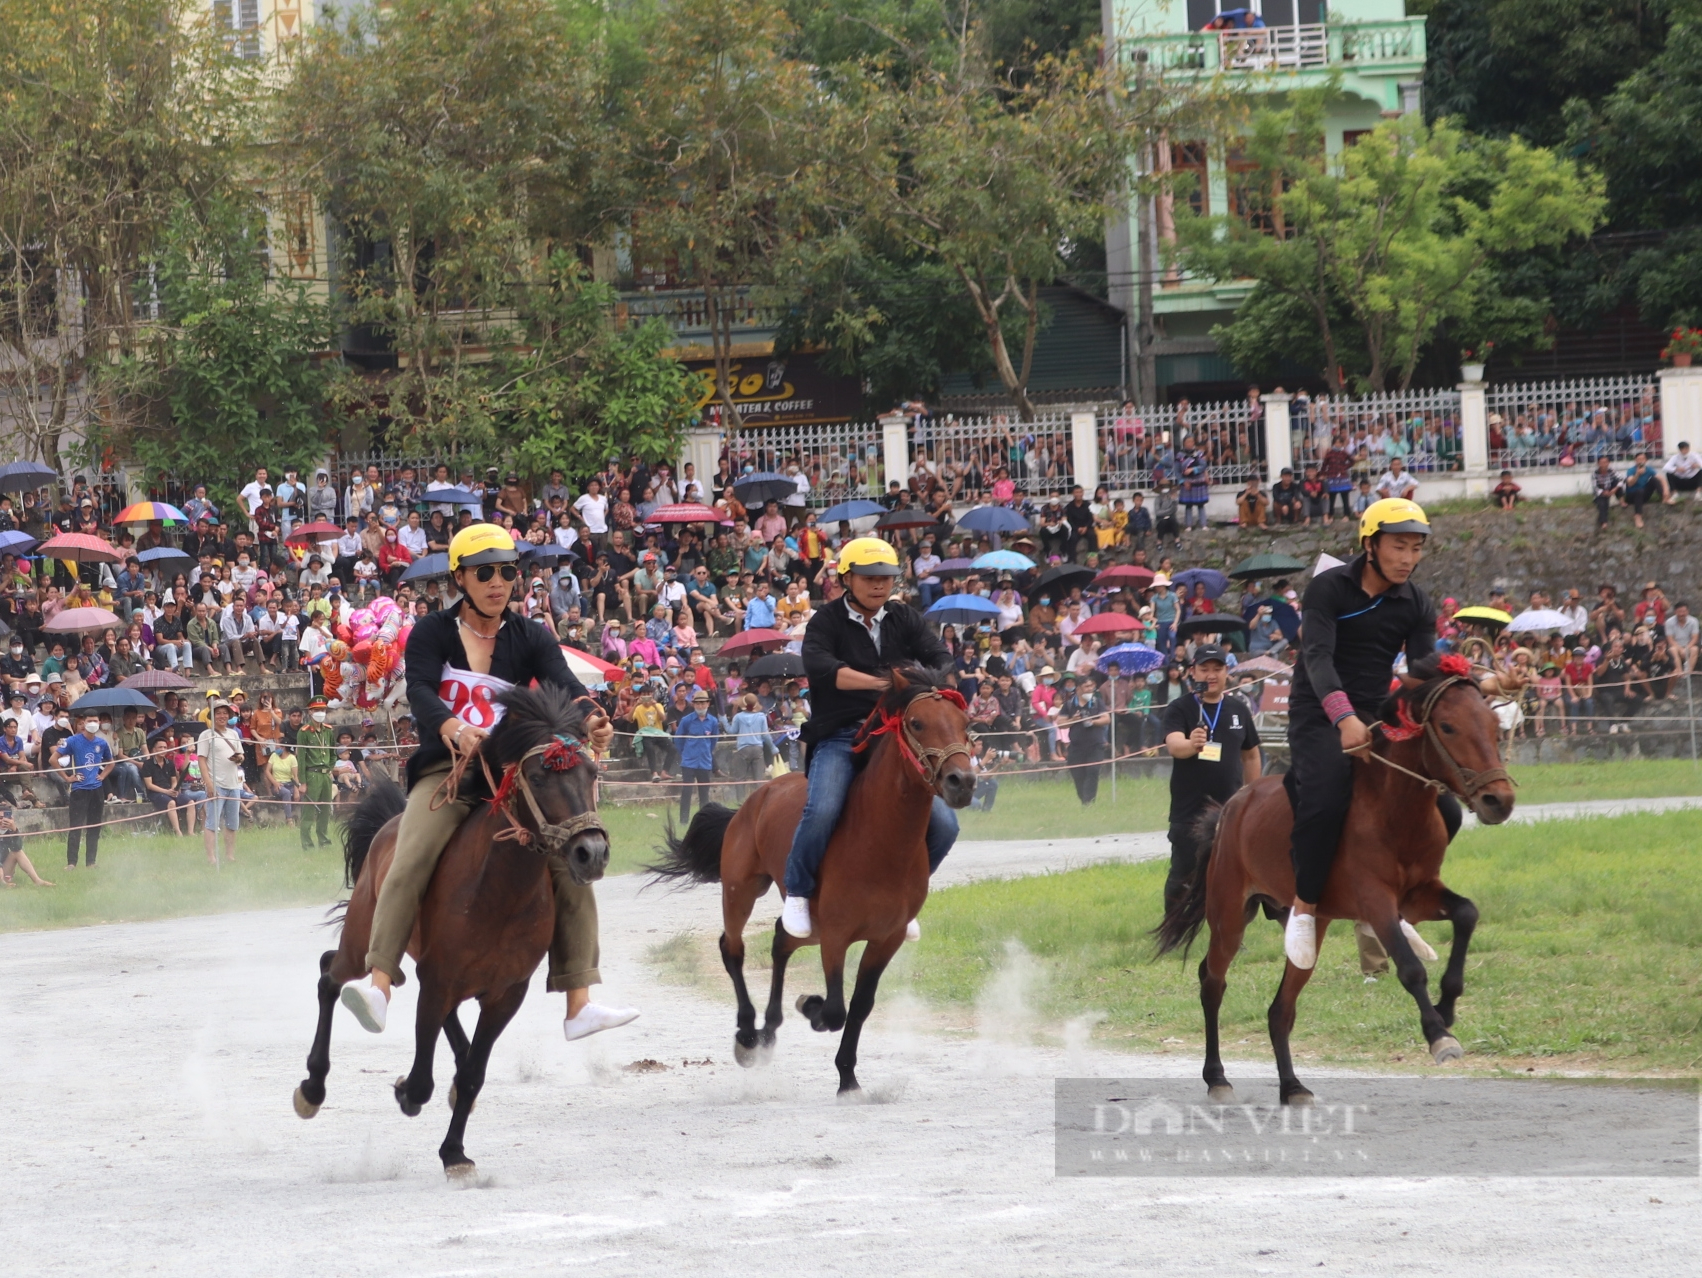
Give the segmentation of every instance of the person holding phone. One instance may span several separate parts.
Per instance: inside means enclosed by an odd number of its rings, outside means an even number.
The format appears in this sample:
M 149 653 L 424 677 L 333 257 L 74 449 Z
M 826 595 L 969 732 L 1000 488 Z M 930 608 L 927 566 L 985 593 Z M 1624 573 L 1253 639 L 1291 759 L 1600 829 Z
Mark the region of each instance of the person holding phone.
M 1166 748 L 1173 760 L 1170 785 L 1169 839 L 1171 846 L 1171 865 L 1163 892 L 1167 912 L 1178 901 L 1195 871 L 1197 842 L 1193 833 L 1194 825 L 1210 803 L 1224 803 L 1245 783 L 1262 775 L 1262 752 L 1251 706 L 1239 695 L 1226 693 L 1228 666 L 1223 648 L 1207 644 L 1194 651 L 1189 695 L 1174 697 L 1166 706 L 1163 721 Z

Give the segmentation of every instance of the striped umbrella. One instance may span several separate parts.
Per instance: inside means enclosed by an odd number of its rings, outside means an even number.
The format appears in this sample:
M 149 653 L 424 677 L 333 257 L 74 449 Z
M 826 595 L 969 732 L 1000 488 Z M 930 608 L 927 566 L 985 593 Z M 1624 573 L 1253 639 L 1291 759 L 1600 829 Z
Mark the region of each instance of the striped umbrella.
M 180 523 L 185 524 L 191 522 L 188 516 L 180 509 L 167 503 L 146 501 L 133 504 L 120 511 L 114 519 L 114 524 L 150 522 Z

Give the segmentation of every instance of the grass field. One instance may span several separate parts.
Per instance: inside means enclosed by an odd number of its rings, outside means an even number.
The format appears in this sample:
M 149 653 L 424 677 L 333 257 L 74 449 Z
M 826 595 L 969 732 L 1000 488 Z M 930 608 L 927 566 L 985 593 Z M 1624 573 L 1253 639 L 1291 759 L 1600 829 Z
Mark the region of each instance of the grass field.
M 1476 900 L 1481 912 L 1455 1032 L 1467 1049 L 1467 1067 L 1694 1072 L 1702 1059 L 1702 878 L 1697 875 L 1695 814 L 1677 813 L 1467 831 L 1451 849 L 1445 873 L 1450 886 Z M 1148 931 L 1159 920 L 1164 864 L 1144 863 L 946 889 L 929 897 L 921 945 L 906 948 L 895 980 L 934 1004 L 965 1011 L 990 989 L 1027 985 L 1033 1010 L 1047 1022 L 1102 1015 L 1094 1036 L 1138 1050 L 1198 1057 L 1204 1044 L 1196 974 L 1199 945 L 1188 960 L 1152 960 Z M 1337 924 L 1302 999 L 1294 1046 L 1301 1059 L 1384 1065 L 1429 1064 L 1413 1002 L 1392 976 L 1364 984 L 1349 930 Z M 1257 920 L 1232 971 L 1222 1017 L 1227 1053 L 1269 1061 L 1265 1011 L 1280 973 L 1280 929 Z M 1450 926 L 1430 923 L 1422 928 L 1446 960 Z M 1431 965 L 1433 995 L 1442 964 Z

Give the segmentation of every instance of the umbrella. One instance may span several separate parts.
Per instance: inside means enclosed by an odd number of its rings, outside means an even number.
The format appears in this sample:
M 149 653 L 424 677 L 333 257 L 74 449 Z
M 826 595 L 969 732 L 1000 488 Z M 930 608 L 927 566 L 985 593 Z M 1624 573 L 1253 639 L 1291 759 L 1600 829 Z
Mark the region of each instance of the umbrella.
M 1504 611 L 1486 606 L 1479 605 L 1460 609 L 1454 615 L 1455 620 L 1492 627 L 1499 629 L 1508 625 L 1513 621 L 1512 615 Z
M 1228 578 L 1218 570 L 1206 568 L 1191 568 L 1175 574 L 1172 580 L 1173 587 L 1180 593 L 1192 594 L 1195 584 L 1200 583 L 1204 584 L 1206 597 L 1215 600 L 1227 588 Z
M 322 520 L 295 526 L 284 540 L 290 543 L 301 543 L 326 541 L 334 539 L 342 535 L 343 529 L 327 521 Z
M 722 656 L 769 644 L 783 644 L 790 641 L 790 635 L 776 629 L 758 627 L 739 632 L 723 643 L 719 651 Z
M 1074 586 L 1088 584 L 1095 575 L 1094 570 L 1072 563 L 1065 562 L 1054 566 L 1046 570 L 1029 590 L 1029 595 L 1031 599 L 1043 592 L 1054 592 L 1060 590 L 1066 590 Z
M 1091 580 L 1093 585 L 1103 585 L 1143 589 L 1150 584 L 1156 575 L 1152 569 L 1136 565 L 1119 565 L 1103 570 Z
M 73 632 L 97 630 L 108 628 L 123 628 L 124 624 L 121 618 L 109 610 L 95 607 L 63 609 L 43 626 L 43 631 L 56 632 Z
M 974 565 L 972 561 L 966 558 L 952 558 L 941 561 L 934 571 L 934 575 L 947 576 L 966 575 L 974 570 Z
M 830 507 L 820 513 L 818 520 L 823 524 L 845 521 L 851 521 L 885 513 L 886 508 L 878 502 L 861 499 L 853 499 Z
M 122 680 L 118 686 L 132 689 L 161 691 L 190 689 L 195 686 L 193 682 L 170 670 L 158 669 L 141 671 Z
M 770 472 L 754 472 L 735 481 L 734 490 L 739 500 L 748 506 L 752 504 L 761 505 L 771 500 L 781 502 L 798 494 L 798 486 L 793 478 Z
M 561 650 L 569 668 L 586 685 L 606 683 L 612 677 L 619 677 L 622 673 L 620 667 L 584 652 L 564 645 Z
M 57 481 L 59 476 L 55 469 L 36 463 L 19 461 L 0 466 L 0 491 L 22 491 L 38 488 Z
M 1527 609 L 1513 618 L 1507 627 L 1510 633 L 1552 631 L 1567 632 L 1573 625 L 1572 619 L 1557 609 Z
M 1108 673 L 1114 663 L 1122 675 L 1138 675 L 1145 674 L 1164 665 L 1166 658 L 1164 654 L 1148 646 L 1136 643 L 1123 643 L 1103 652 L 1097 662 L 1097 669 L 1102 673 Z
M 1135 617 L 1117 611 L 1108 611 L 1088 618 L 1074 628 L 1071 635 L 1118 633 L 1132 632 L 1141 628 L 1141 622 Z
M 552 542 L 538 544 L 522 543 L 521 557 L 555 562 L 567 557 L 578 557 L 575 552 Z
M 1292 673 L 1293 667 L 1269 656 L 1258 656 L 1238 663 L 1235 667 L 1235 673 L 1239 676 L 1251 674 L 1286 676 Z
M 1175 634 L 1178 639 L 1197 634 L 1224 633 L 1249 630 L 1248 623 L 1238 616 L 1230 614 L 1205 614 L 1190 618 L 1180 623 L 1175 630 Z
M 972 567 L 978 569 L 990 569 L 1016 571 L 1027 571 L 1035 567 L 1034 562 L 1025 556 L 1009 550 L 997 550 L 981 555 L 972 562 Z
M 1250 580 L 1306 571 L 1306 562 L 1288 556 L 1270 552 L 1252 556 L 1242 561 L 1229 571 L 1228 577 L 1238 580 Z
M 60 560 L 87 563 L 121 563 L 123 558 L 113 546 L 100 537 L 84 534 L 71 533 L 57 535 L 41 545 L 38 549 L 43 556 Z
M 149 743 L 153 743 L 166 734 L 174 731 L 179 732 L 185 732 L 197 735 L 205 729 L 206 725 L 198 721 L 186 720 L 181 720 L 156 729 L 149 733 L 147 739 Z
M 194 564 L 194 558 L 181 548 L 166 546 L 160 546 L 141 551 L 136 557 L 144 564 L 164 564 L 170 562 L 180 561 L 185 564 Z
M 948 595 L 937 600 L 923 615 L 937 624 L 973 625 L 996 620 L 1000 614 L 999 607 L 986 597 L 969 595 Z
M 0 534 L 0 553 L 26 554 L 39 544 L 37 539 L 20 530 L 10 530 Z
M 81 698 L 69 708 L 74 715 L 106 709 L 139 708 L 151 711 L 156 708 L 153 702 L 143 693 L 134 689 L 120 686 L 92 691 Z
M 912 529 L 937 526 L 938 520 L 932 513 L 915 508 L 891 510 L 878 519 L 874 527 L 877 531 Z
M 983 505 L 971 509 L 956 521 L 958 527 L 978 532 L 999 534 L 1030 531 L 1028 521 L 1021 515 L 1007 506 Z
M 658 507 L 644 521 L 649 524 L 661 524 L 706 522 L 719 523 L 725 519 L 726 511 L 700 503 L 676 503 Z
M 177 523 L 187 523 L 191 522 L 188 516 L 180 509 L 167 503 L 155 502 L 139 502 L 125 508 L 112 519 L 114 524 L 149 522 L 155 521 Z
M 448 554 L 441 552 L 422 556 L 411 563 L 404 571 L 399 580 L 404 582 L 445 576 L 449 574 Z
M 788 679 L 802 677 L 805 673 L 804 665 L 801 655 L 789 652 L 779 652 L 764 656 L 752 662 L 745 672 L 746 679 L 763 678 L 773 678 Z

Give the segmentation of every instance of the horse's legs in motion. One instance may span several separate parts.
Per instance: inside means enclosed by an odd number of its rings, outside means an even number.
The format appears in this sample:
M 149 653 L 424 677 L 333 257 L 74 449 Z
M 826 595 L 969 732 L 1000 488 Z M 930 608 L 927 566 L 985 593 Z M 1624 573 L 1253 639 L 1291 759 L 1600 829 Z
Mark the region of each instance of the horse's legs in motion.
M 1418 1005 L 1422 1030 L 1434 1060 L 1439 1064 L 1460 1059 L 1464 1053 L 1458 1041 L 1448 1034 L 1448 1026 L 1438 1009 L 1431 1004 L 1428 993 L 1426 970 L 1399 927 L 1400 915 L 1390 900 L 1387 910 L 1372 921 L 1379 938 L 1394 964 L 1399 979 Z M 1463 951 L 1456 941 L 1453 954 L 1460 956 L 1460 984 L 1463 989 Z M 1453 972 L 1455 959 L 1451 954 L 1449 970 Z
M 1289 1042 L 1295 1020 L 1296 1006 L 1299 995 L 1311 976 L 1313 969 L 1301 969 L 1285 961 L 1284 973 L 1276 996 L 1268 1010 L 1268 1025 L 1279 1074 L 1280 1098 L 1284 1104 L 1303 1105 L 1312 1103 L 1313 1094 L 1301 1084 L 1294 1072 Z M 1317 947 L 1320 952 L 1329 923 L 1328 919 L 1318 918 L 1316 932 Z
M 294 1107 L 300 1118 L 309 1119 L 316 1115 L 325 1098 L 325 1079 L 330 1068 L 329 1043 L 333 1014 L 339 999 L 341 984 L 332 978 L 329 971 L 338 951 L 332 950 L 322 954 L 320 962 L 321 973 L 317 988 L 319 1011 L 316 1033 L 307 1060 L 308 1077 L 298 1086 L 294 1098 Z
M 840 1077 L 839 1094 L 861 1090 L 855 1072 L 860 1034 L 864 1023 L 873 1006 L 878 985 L 884 969 L 903 942 L 905 934 L 901 931 L 894 936 L 880 941 L 869 940 L 862 957 L 853 993 L 846 1016 L 841 1042 L 835 1061 Z
M 458 1015 L 458 1010 L 452 1008 L 444 1020 L 443 1033 L 451 1047 L 457 1072 L 464 1065 L 469 1047 L 469 1041 Z M 456 1092 L 453 1081 L 448 1098 L 450 1108 L 454 1108 L 456 1101 Z
M 1199 966 L 1200 995 L 1205 1025 L 1205 1060 L 1202 1075 L 1208 1087 L 1208 1098 L 1215 1103 L 1234 1104 L 1235 1096 L 1226 1076 L 1221 1059 L 1219 1016 L 1226 985 L 1227 971 L 1240 948 L 1246 924 L 1258 907 L 1256 902 L 1249 901 L 1238 923 L 1232 919 L 1212 927 L 1209 947 Z
M 417 1116 L 425 1103 L 429 1101 L 434 1089 L 433 1068 L 437 1040 L 454 1008 L 443 987 L 437 982 L 420 975 L 420 988 L 416 1024 L 416 1057 L 410 1074 L 397 1080 L 394 1091 L 399 1105 L 406 1116 Z
M 800 943 L 786 933 L 777 918 L 775 929 L 775 935 L 771 951 L 772 961 L 771 988 L 760 1039 L 762 1048 L 773 1048 L 777 1030 L 783 1019 L 782 1002 L 786 968 L 791 955 Z
M 825 938 L 821 941 L 822 961 L 826 977 L 827 991 L 825 998 L 819 995 L 799 996 L 796 1007 L 809 1021 L 813 1030 L 820 1032 L 832 1032 L 840 1030 L 845 1025 L 846 1011 L 843 995 L 843 970 L 847 941 L 836 936 L 831 942 Z
M 1441 995 L 1436 1007 L 1445 1027 L 1451 1028 L 1455 1020 L 1455 1005 L 1464 988 L 1464 970 L 1468 947 L 1479 917 L 1477 908 L 1471 900 L 1449 890 L 1438 880 L 1409 893 L 1404 910 L 1414 922 L 1445 918 L 1453 923 L 1453 935 L 1448 962 L 1440 981 Z
M 719 947 L 724 966 L 732 981 L 737 1001 L 737 1015 L 734 1054 L 738 1063 L 747 1067 L 754 1064 L 758 1037 L 755 1025 L 756 1010 L 748 991 L 743 968 L 744 948 L 742 935 L 736 948 L 730 943 L 728 932 L 724 931 L 719 938 Z
M 474 1170 L 474 1163 L 464 1155 L 463 1140 L 466 1122 L 485 1080 L 488 1059 L 495 1042 L 518 1011 L 526 996 L 529 983 L 529 975 L 498 995 L 481 1000 L 481 1013 L 464 1062 L 457 1070 L 454 1088 L 456 1100 L 449 1129 L 439 1152 L 447 1174 L 457 1176 L 469 1174 Z

